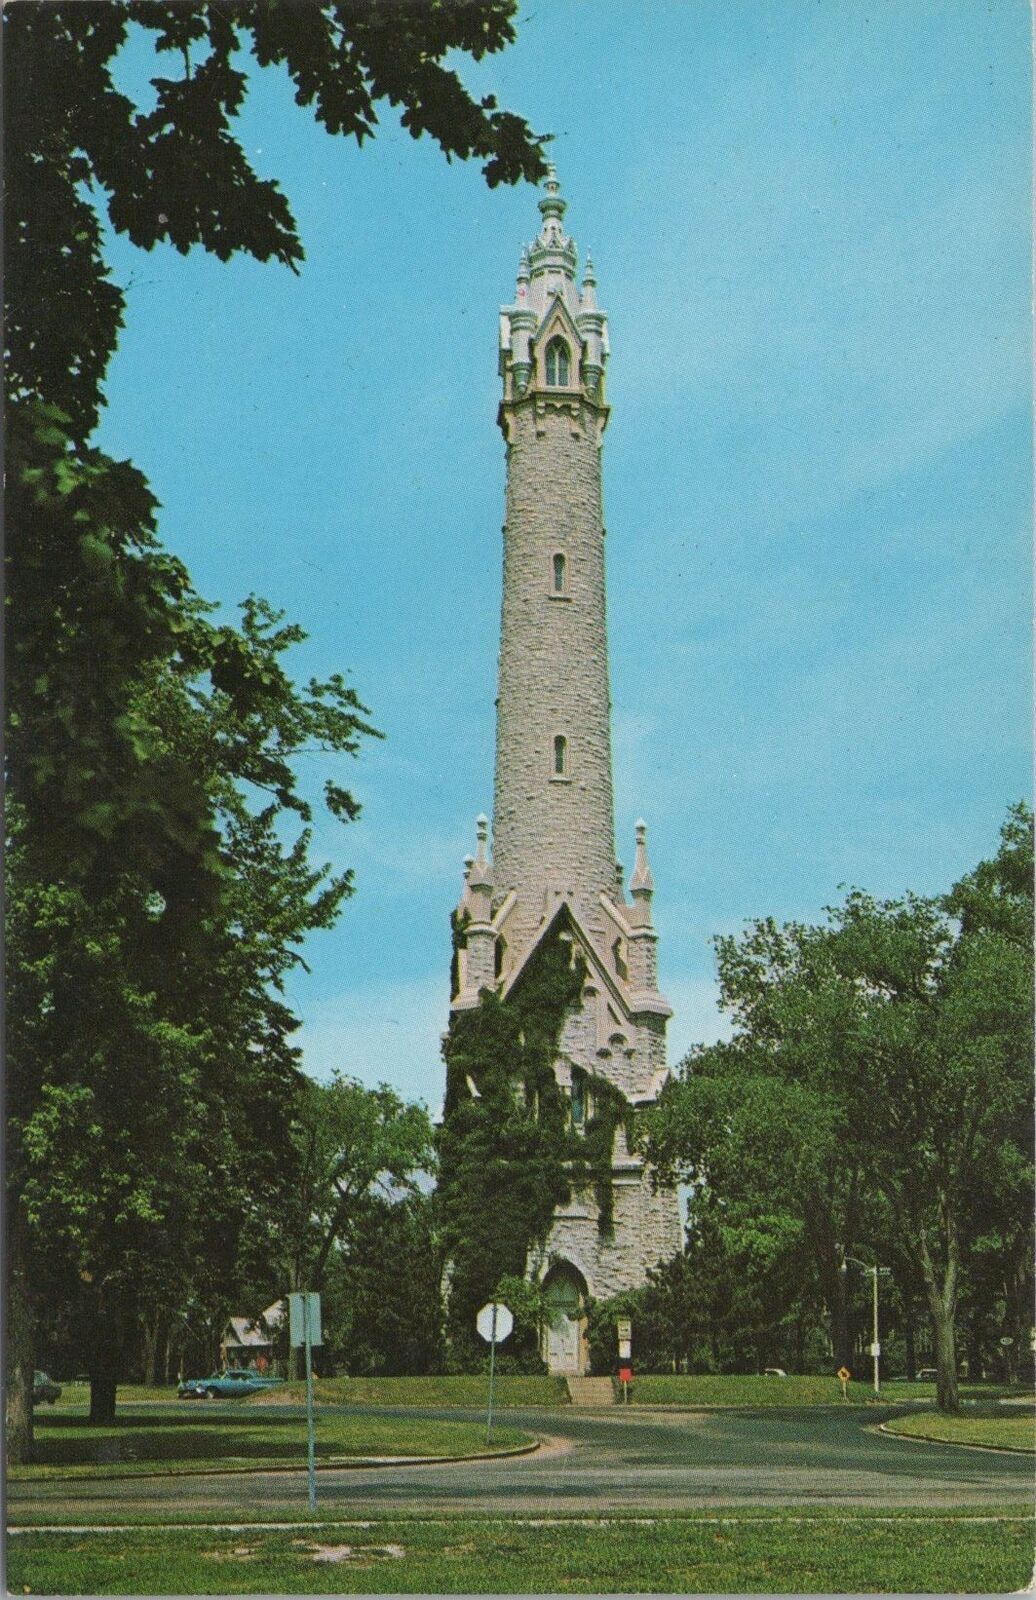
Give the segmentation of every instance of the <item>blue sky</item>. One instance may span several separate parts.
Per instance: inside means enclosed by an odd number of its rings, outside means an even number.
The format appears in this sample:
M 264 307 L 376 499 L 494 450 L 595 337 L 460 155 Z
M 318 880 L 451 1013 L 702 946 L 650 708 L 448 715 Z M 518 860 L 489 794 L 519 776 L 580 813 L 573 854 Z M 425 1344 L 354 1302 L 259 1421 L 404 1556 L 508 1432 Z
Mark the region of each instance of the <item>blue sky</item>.
M 994 847 L 1006 805 L 1030 792 L 1030 14 L 1022 0 L 702 0 L 526 0 L 514 48 L 461 74 L 549 132 L 580 251 L 591 247 L 612 337 L 605 470 L 618 857 L 630 865 L 635 817 L 649 820 L 662 984 L 675 1006 L 670 1059 L 719 1031 L 711 938 L 759 915 L 815 919 L 849 882 L 883 895 L 939 891 Z M 314 937 L 290 989 L 310 1072 L 340 1069 L 438 1105 L 448 995 L 449 921 L 477 812 L 491 808 L 504 464 L 495 418 L 497 307 L 511 298 L 520 245 L 539 227 L 533 190 L 488 191 L 477 170 L 401 133 L 390 111 L 364 151 L 319 130 L 277 73 L 255 73 L 241 129 L 255 166 L 287 189 L 308 254 L 300 278 L 276 267 L 112 244 L 115 275 L 129 286 L 127 328 L 112 366 L 100 443 L 142 466 L 162 503 L 162 539 L 187 562 L 200 593 L 228 604 L 259 591 L 308 629 L 297 673 L 347 671 L 386 737 L 340 770 L 365 806 L 356 826 L 320 825 L 316 849 L 357 871 L 357 891 L 335 931 Z

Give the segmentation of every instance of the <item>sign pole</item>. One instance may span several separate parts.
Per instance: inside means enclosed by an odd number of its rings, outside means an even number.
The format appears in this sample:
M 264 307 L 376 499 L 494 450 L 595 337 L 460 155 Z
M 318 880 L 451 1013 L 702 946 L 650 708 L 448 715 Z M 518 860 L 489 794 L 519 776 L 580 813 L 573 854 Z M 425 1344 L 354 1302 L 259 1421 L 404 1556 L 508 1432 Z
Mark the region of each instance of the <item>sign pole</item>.
M 872 1345 L 873 1367 L 873 1384 L 875 1396 L 880 1398 L 880 1365 L 878 1286 L 879 1269 L 876 1265 L 872 1268 L 873 1278 L 873 1340 Z
M 307 1448 L 308 1470 L 308 1502 L 310 1511 L 315 1511 L 317 1506 L 315 1460 L 315 1440 L 313 1394 L 312 1347 L 309 1292 L 305 1292 L 302 1299 L 307 1397 Z
M 487 1414 L 486 1442 L 487 1448 L 490 1441 L 490 1434 L 492 1419 L 495 1362 L 495 1349 L 497 1329 L 497 1302 L 493 1301 L 490 1348 L 489 1392 Z

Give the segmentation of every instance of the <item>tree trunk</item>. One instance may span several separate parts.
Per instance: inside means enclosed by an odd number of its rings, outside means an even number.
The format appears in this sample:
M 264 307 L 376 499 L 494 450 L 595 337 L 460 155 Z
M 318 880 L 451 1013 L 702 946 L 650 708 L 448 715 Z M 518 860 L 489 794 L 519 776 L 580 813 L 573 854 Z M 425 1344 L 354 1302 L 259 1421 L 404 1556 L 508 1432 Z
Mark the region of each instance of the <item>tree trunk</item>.
M 31 1461 L 33 1440 L 32 1390 L 35 1332 L 33 1309 L 27 1286 L 27 1271 L 16 1240 L 21 1231 L 16 1221 L 12 1220 L 8 1278 L 6 1333 L 6 1449 L 8 1465 L 21 1465 Z M 13 1212 L 16 1203 L 9 1201 Z
M 931 1310 L 937 1371 L 937 1404 L 940 1411 L 954 1413 L 959 1412 L 954 1315 L 948 1311 L 939 1296 L 933 1296 Z
M 97 1310 L 93 1319 L 87 1355 L 87 1370 L 90 1382 L 90 1405 L 88 1419 L 90 1424 L 111 1424 L 115 1417 L 117 1384 L 120 1376 L 125 1340 L 125 1328 L 106 1308 Z
M 98 1375 L 90 1373 L 90 1404 L 88 1420 L 90 1424 L 108 1424 L 114 1421 L 116 1407 L 117 1379 L 109 1373 Z
M 143 1381 L 145 1386 L 151 1387 L 155 1385 L 157 1370 L 157 1359 L 159 1339 L 159 1313 L 156 1309 L 145 1325 L 143 1331 Z

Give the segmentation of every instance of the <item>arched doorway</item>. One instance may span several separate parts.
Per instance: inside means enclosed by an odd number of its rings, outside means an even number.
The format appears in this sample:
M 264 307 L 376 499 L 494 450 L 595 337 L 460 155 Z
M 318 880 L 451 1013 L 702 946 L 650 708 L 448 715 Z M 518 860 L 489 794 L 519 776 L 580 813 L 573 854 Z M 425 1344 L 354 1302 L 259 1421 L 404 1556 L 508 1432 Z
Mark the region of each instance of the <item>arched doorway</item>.
M 587 1285 L 582 1275 L 571 1263 L 561 1262 L 551 1268 L 543 1282 L 544 1295 L 549 1314 L 543 1337 L 543 1357 L 551 1374 L 566 1375 L 580 1375 L 588 1369 L 589 1362 L 586 1338 L 586 1315 Z

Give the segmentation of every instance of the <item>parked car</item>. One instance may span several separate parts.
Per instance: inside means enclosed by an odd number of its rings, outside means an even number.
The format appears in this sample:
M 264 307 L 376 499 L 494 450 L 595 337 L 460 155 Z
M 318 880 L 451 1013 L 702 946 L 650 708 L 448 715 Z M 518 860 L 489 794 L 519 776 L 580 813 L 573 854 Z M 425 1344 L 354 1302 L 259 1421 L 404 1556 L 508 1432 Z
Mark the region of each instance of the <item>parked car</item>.
M 177 1392 L 180 1398 L 204 1398 L 211 1399 L 230 1398 L 246 1396 L 280 1384 L 283 1379 L 265 1376 L 252 1369 L 230 1369 L 204 1378 L 186 1380 L 179 1384 Z
M 52 1405 L 61 1397 L 62 1391 L 61 1386 L 54 1382 L 45 1372 L 37 1370 L 33 1372 L 32 1402 L 34 1406 L 42 1401 Z

